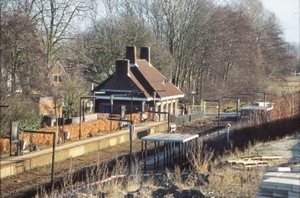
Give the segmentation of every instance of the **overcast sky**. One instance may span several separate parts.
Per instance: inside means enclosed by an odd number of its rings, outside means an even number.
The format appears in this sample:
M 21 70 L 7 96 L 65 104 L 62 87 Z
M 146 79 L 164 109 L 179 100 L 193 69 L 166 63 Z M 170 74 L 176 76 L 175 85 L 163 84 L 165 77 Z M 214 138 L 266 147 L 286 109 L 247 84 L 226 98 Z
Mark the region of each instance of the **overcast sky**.
M 299 30 L 299 22 L 300 18 L 299 3 L 300 0 L 261 0 L 266 9 L 274 13 L 280 21 L 283 29 L 284 29 L 284 37 L 287 42 L 299 44 L 299 39 L 300 35 Z

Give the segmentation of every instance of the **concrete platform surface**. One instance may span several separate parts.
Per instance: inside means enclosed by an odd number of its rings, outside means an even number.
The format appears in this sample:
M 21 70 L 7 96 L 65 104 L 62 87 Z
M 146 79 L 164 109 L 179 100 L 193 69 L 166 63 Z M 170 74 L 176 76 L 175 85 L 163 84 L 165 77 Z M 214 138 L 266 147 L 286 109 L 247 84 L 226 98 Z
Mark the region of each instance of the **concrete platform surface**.
M 70 141 L 57 145 L 55 149 L 55 162 L 62 161 L 72 157 L 75 157 L 98 150 L 113 146 L 130 141 L 129 132 L 129 128 L 125 128 L 111 133 L 90 137 L 84 138 L 80 140 Z M 53 146 L 41 148 L 39 151 L 28 152 L 24 151 L 23 155 L 17 156 L 1 156 L 0 161 L 0 179 L 3 178 L 21 173 L 32 169 L 38 167 L 52 164 L 53 150 Z M 166 132 L 168 128 L 168 123 L 164 121 L 165 122 L 146 122 L 135 125 L 135 131 L 132 139 L 139 139 L 150 134 L 161 133 Z

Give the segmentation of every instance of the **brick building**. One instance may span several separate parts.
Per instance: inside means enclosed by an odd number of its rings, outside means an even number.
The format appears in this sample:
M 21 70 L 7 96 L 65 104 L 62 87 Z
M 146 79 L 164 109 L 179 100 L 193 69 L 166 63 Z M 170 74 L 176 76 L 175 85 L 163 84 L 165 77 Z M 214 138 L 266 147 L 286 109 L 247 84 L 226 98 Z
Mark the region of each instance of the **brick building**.
M 127 46 L 126 51 L 126 59 L 116 60 L 116 72 L 92 90 L 94 96 L 96 97 L 95 102 L 95 112 L 104 113 L 119 113 L 122 106 L 126 108 L 126 113 L 144 112 L 149 110 L 165 112 L 169 112 L 172 115 L 178 115 L 178 99 L 184 97 L 184 94 L 151 64 L 150 55 L 150 47 L 141 47 L 139 60 L 136 55 L 136 46 Z

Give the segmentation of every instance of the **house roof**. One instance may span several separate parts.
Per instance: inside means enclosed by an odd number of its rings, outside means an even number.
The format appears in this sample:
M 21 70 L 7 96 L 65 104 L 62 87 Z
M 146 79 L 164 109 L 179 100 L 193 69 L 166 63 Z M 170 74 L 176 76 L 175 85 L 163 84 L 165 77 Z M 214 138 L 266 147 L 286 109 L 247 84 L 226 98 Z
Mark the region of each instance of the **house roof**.
M 54 65 L 54 66 L 51 70 L 51 74 L 57 74 L 66 75 L 67 73 L 62 65 L 58 60 Z
M 62 86 L 61 81 L 59 81 L 63 78 L 64 78 L 64 80 L 70 79 L 69 78 L 69 77 L 67 73 L 62 65 L 59 61 L 57 61 L 49 74 L 49 76 L 51 80 L 52 84 L 53 82 L 54 87 L 60 87 Z M 58 77 L 60 80 L 56 81 L 54 81 L 53 77 L 54 75 L 58 75 Z
M 150 52 L 148 46 L 146 49 L 145 47 L 141 48 L 141 59 L 136 59 L 135 46 L 128 46 L 126 50 L 126 59 L 116 61 L 116 72 L 98 86 L 93 89 L 93 92 L 96 93 L 99 91 L 112 92 L 117 92 L 124 93 L 133 91 L 144 92 L 138 96 L 147 100 L 154 100 L 154 91 L 155 93 L 155 100 L 160 100 L 175 99 L 184 97 L 184 94 L 162 74 L 150 63 Z

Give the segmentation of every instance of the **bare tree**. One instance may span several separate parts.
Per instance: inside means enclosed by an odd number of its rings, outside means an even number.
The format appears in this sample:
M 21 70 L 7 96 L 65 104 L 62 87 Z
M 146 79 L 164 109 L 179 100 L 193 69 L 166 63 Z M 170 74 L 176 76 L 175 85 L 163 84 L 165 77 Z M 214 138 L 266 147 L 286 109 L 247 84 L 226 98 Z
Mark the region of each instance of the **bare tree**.
M 244 0 L 246 1 L 233 2 L 232 6 L 244 13 L 250 22 L 252 27 L 252 31 L 251 33 L 253 45 L 256 49 L 257 56 L 256 60 L 256 66 L 259 71 L 258 77 L 261 77 L 256 79 L 257 83 L 257 87 L 262 89 L 266 87 L 271 83 L 279 79 L 283 79 L 287 73 L 287 69 L 284 65 L 288 65 L 291 58 L 288 53 L 287 43 L 283 39 L 283 31 L 279 24 L 277 19 L 275 15 L 264 9 L 261 1 L 257 0 Z
M 80 27 L 81 21 L 81 17 L 88 16 L 89 11 L 93 9 L 94 4 L 94 0 L 67 0 L 69 1 L 61 0 L 18 0 L 13 2 L 12 1 L 12 6 L 16 8 L 21 9 L 34 21 L 38 29 L 39 37 L 41 41 L 44 51 L 46 55 L 46 60 L 48 68 L 51 68 L 56 60 L 61 59 L 57 52 L 64 44 L 68 40 L 74 38 L 74 33 Z
M 10 124 L 14 121 L 21 121 L 21 127 L 36 129 L 35 127 L 39 127 L 40 119 L 38 112 L 38 103 L 31 99 L 32 94 L 39 93 L 51 93 L 47 76 L 47 70 L 43 69 L 45 68 L 44 54 L 38 39 L 35 26 L 27 15 L 20 10 L 18 11 L 11 10 L 8 6 L 3 11 L 1 8 L 0 19 L 0 67 L 1 71 L 0 76 L 0 95 L 1 103 L 4 104 L 9 105 L 9 108 L 5 109 L 5 115 L 1 114 L 1 135 L 9 134 Z
M 299 46 L 295 44 L 291 44 L 293 45 L 289 45 L 288 44 L 287 49 L 289 53 L 293 57 L 290 64 L 290 69 L 293 71 L 294 75 L 298 75 L 298 74 L 300 71 L 300 59 L 299 54 L 300 56 L 299 47 L 298 49 Z
M 64 108 L 63 108 L 65 116 L 68 118 L 76 116 L 78 116 L 80 101 L 79 101 L 81 96 L 85 96 L 89 94 L 90 89 L 87 89 L 88 85 L 83 77 L 82 78 L 81 71 L 77 68 L 70 68 L 68 72 L 68 74 L 64 75 L 62 83 L 63 84 L 59 87 L 58 88 L 57 93 L 61 98 L 64 103 Z
M 5 66 L 4 60 L 5 60 L 3 52 L 4 48 L 3 45 L 3 41 L 4 37 L 3 36 L 5 31 L 3 27 L 5 16 L 7 12 L 6 8 L 7 6 L 7 1 L 0 1 L 0 101 L 4 103 L 4 99 L 7 94 L 6 92 L 7 88 L 7 85 L 8 77 L 6 74 L 6 70 L 4 66 Z
M 125 46 L 128 45 L 145 46 L 149 44 L 152 36 L 142 22 L 133 16 L 116 17 L 107 17 L 95 22 L 89 29 L 91 29 L 78 35 L 77 48 L 75 42 L 72 48 L 74 53 L 78 55 L 76 60 L 82 63 L 85 77 L 88 81 L 98 84 L 107 78 L 107 76 L 114 72 L 115 59 L 125 58 Z
M 251 26 L 241 12 L 237 12 L 228 7 L 220 7 L 214 11 L 214 14 L 212 15 L 209 27 L 209 45 L 206 55 L 206 60 L 208 65 L 204 71 L 205 75 L 204 79 L 206 83 L 203 85 L 206 93 L 213 93 L 218 95 L 235 94 L 251 87 L 256 82 L 252 80 L 254 79 L 256 70 L 253 67 L 253 59 L 255 58 L 255 54 L 251 45 L 252 42 L 251 37 Z M 243 77 L 247 75 L 247 80 Z
M 154 35 L 155 41 L 168 50 L 173 60 L 168 71 L 173 71 L 172 78 L 173 83 L 183 89 L 191 89 L 192 83 L 191 82 L 194 77 L 193 73 L 196 61 L 195 60 L 197 54 L 201 49 L 201 45 L 204 40 L 201 36 L 203 36 L 205 31 L 204 25 L 205 26 L 209 18 L 210 9 L 213 9 L 213 5 L 211 1 L 207 0 L 194 0 L 190 1 L 180 0 L 170 1 L 150 0 L 125 2 L 116 0 L 117 1 L 103 1 L 110 13 L 118 14 L 120 16 L 129 15 L 133 15 L 149 27 L 152 34 Z
M 14 12 L 14 13 L 5 16 L 5 22 L 2 26 L 4 31 L 2 35 L 2 53 L 3 60 L 5 73 L 7 80 L 7 87 L 11 94 L 17 91 L 20 91 L 24 94 L 29 94 L 33 92 L 31 91 L 45 92 L 49 91 L 48 82 L 46 76 L 48 71 L 43 68 L 45 67 L 44 54 L 38 41 L 35 27 L 30 20 L 30 19 L 21 13 Z
M 37 17 L 37 21 L 40 33 L 41 33 L 40 37 L 41 37 L 44 48 L 47 58 L 48 67 L 51 67 L 55 55 L 58 56 L 56 53 L 62 44 L 63 40 L 67 40 L 72 38 L 72 31 L 75 31 L 71 27 L 75 19 L 85 12 L 89 10 L 89 1 L 84 0 L 80 1 L 74 0 L 67 1 L 53 0 L 38 0 L 35 4 L 40 14 Z

